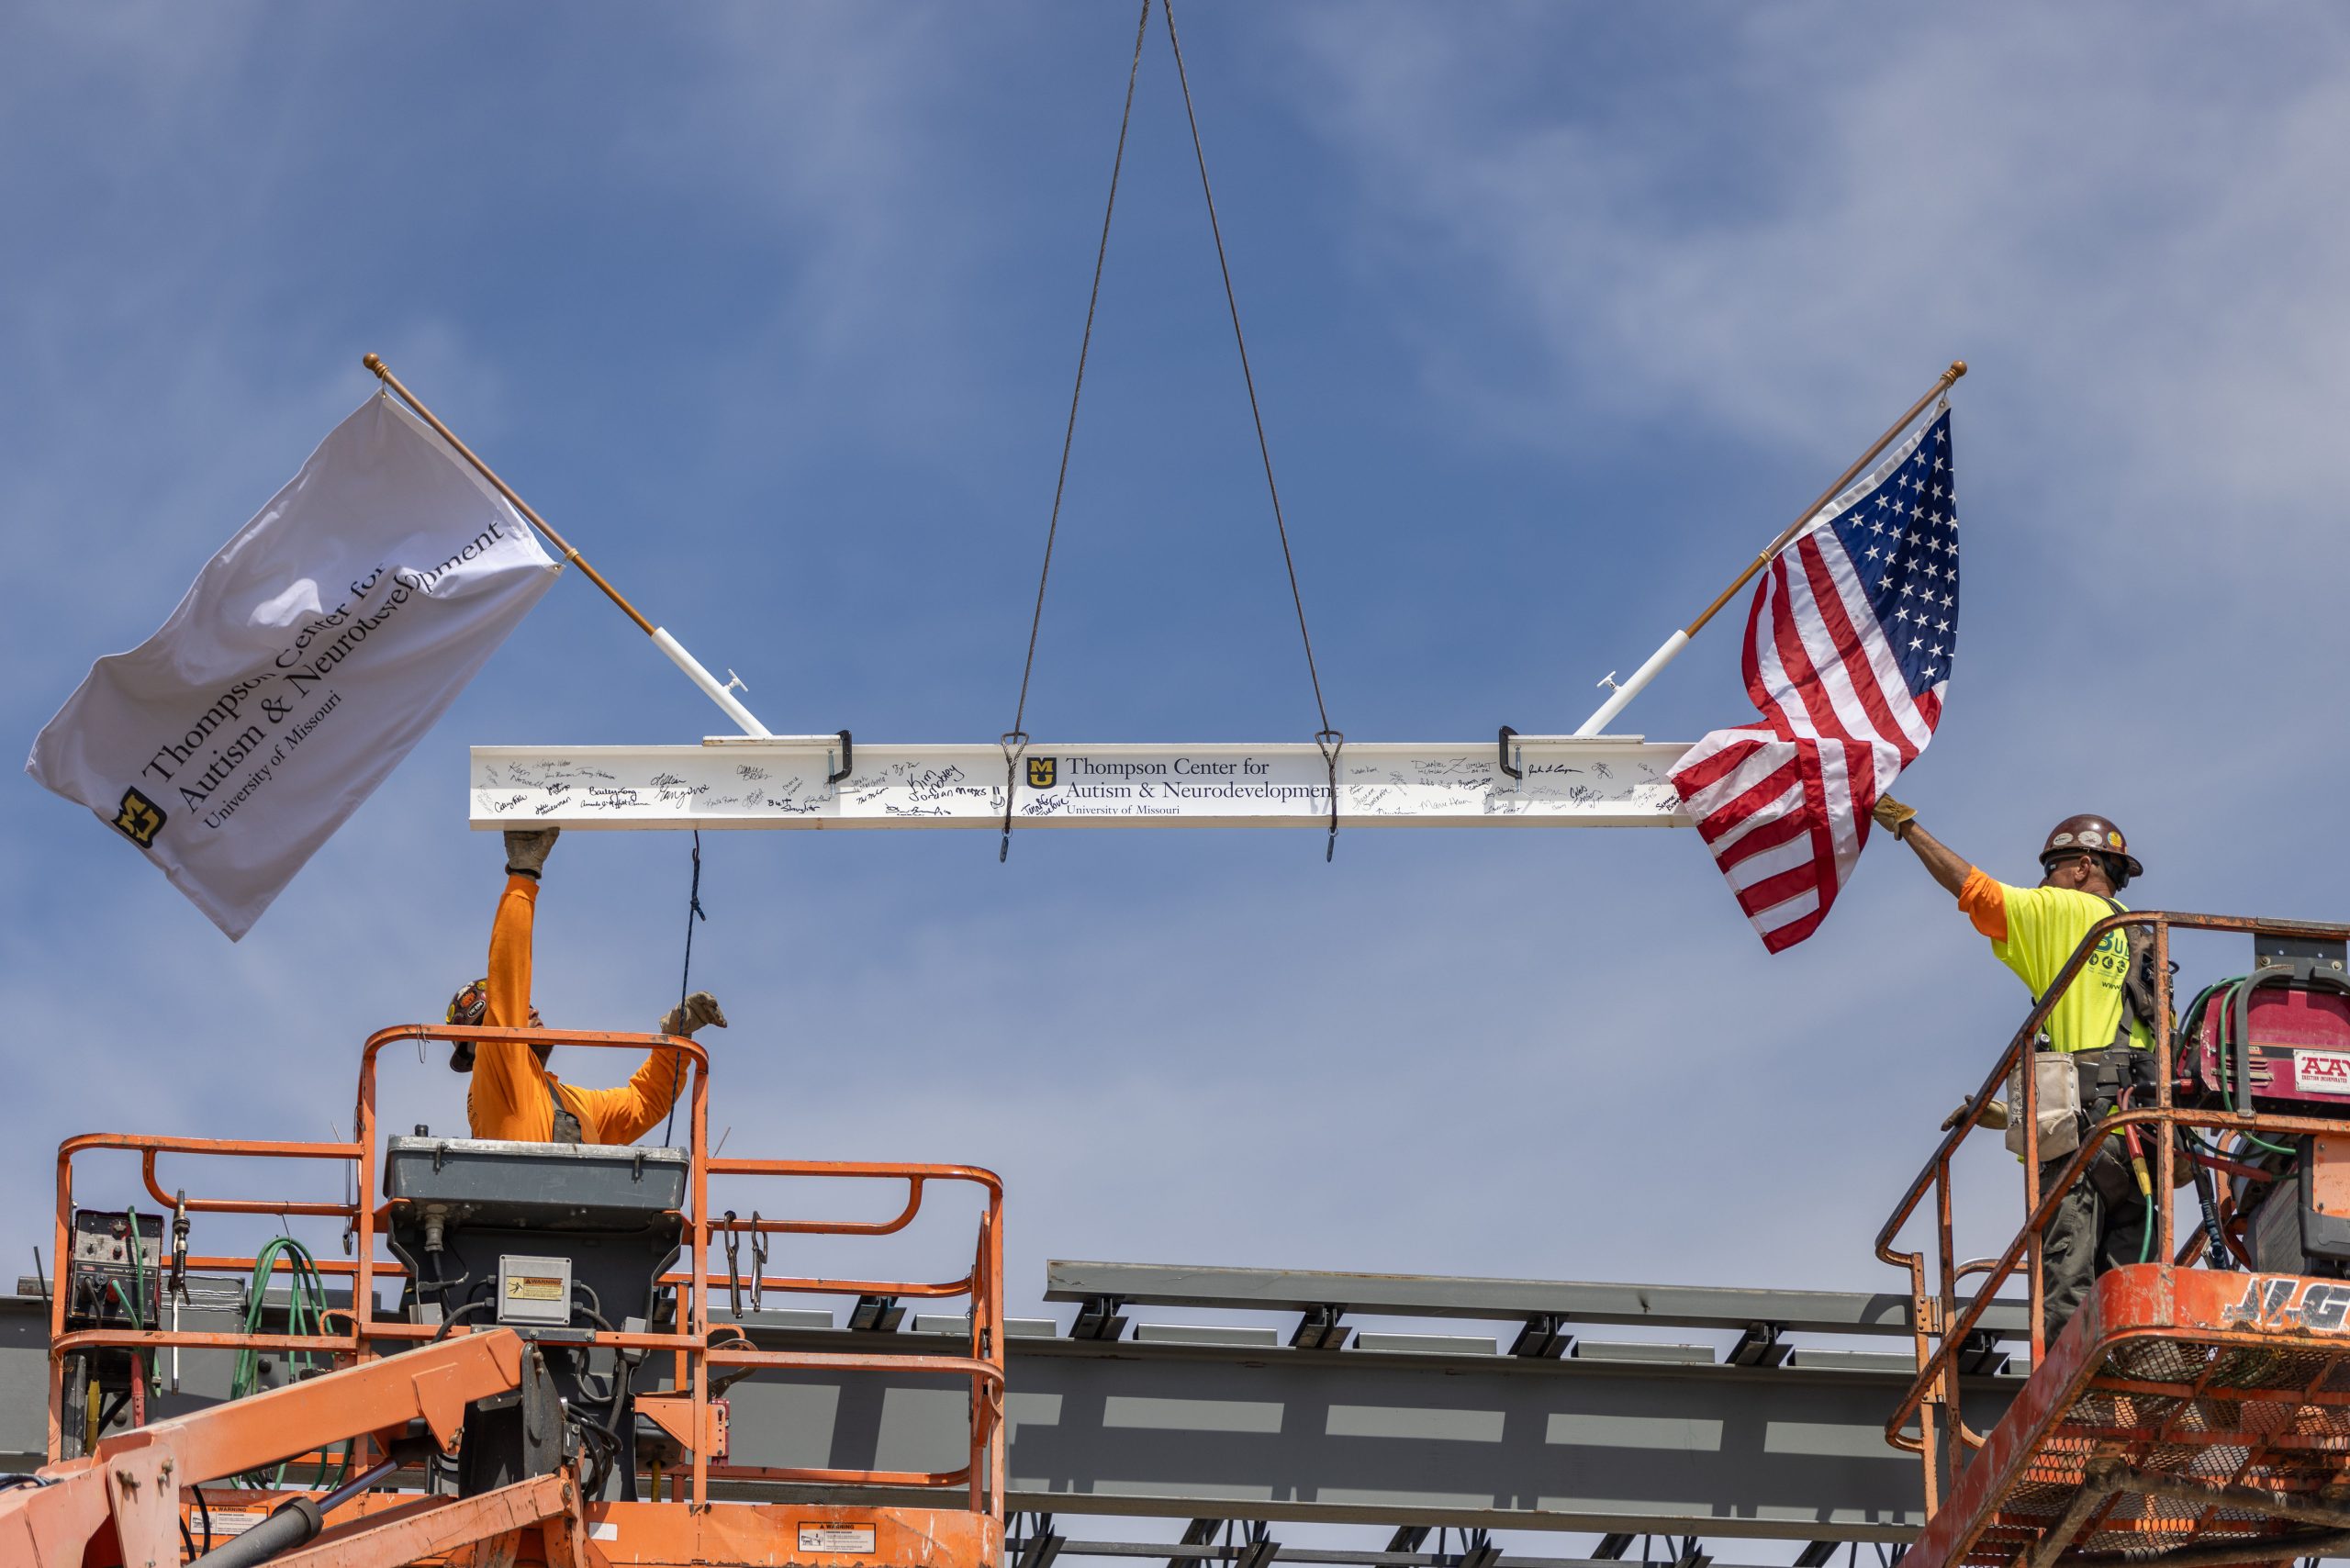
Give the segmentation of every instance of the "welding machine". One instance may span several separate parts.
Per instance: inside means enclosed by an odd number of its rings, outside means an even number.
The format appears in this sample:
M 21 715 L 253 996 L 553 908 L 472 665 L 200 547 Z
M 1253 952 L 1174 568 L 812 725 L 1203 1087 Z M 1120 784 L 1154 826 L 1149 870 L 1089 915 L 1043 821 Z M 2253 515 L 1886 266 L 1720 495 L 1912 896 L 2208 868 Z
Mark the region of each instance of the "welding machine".
M 2343 944 L 2260 934 L 2255 937 L 2255 966 L 2249 973 L 2207 987 L 2181 1012 L 2175 1052 L 2177 1102 L 2246 1115 L 2260 1113 L 2350 1120 L 2350 954 Z M 2350 1125 L 2341 1136 L 2303 1135 L 2287 1144 L 2242 1135 L 2230 1157 L 2266 1177 L 2234 1176 L 2234 1206 L 2245 1218 L 2245 1248 L 2251 1266 L 2262 1271 L 2332 1275 L 2350 1274 Z

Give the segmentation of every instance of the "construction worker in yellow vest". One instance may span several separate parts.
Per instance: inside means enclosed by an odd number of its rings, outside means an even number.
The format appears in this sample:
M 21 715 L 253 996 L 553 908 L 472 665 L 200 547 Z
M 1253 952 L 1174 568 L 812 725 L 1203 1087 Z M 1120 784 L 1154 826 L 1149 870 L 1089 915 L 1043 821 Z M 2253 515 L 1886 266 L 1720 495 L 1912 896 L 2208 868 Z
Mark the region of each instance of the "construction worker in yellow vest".
M 1880 796 L 1874 819 L 1908 846 L 2038 1002 L 2094 924 L 2126 908 L 2114 896 L 2143 871 L 2121 830 L 2099 815 L 2070 816 L 2050 832 L 2040 856 L 2042 880 L 2031 889 L 2000 883 L 1936 839 L 1917 821 L 1914 810 L 1889 796 Z M 2048 1013 L 2036 1049 L 2065 1055 L 2074 1067 L 2079 1108 L 2070 1133 L 2052 1133 L 2044 1106 L 2042 1135 L 2043 1194 L 2078 1148 L 2078 1137 L 2133 1092 L 2135 1103 L 2150 1103 L 2155 1085 L 2151 1027 L 2157 1011 L 2150 941 L 2143 927 L 2109 930 Z M 2082 1181 L 2065 1194 L 2043 1236 L 2042 1279 L 2047 1339 L 2053 1342 L 2099 1274 L 2115 1266 L 2149 1260 L 2154 1204 L 2113 1137 L 2108 1137 Z M 2007 1106 L 1995 1101 L 1984 1119 L 1994 1127 L 2007 1126 Z M 2020 1136 L 2010 1134 L 2010 1147 L 2021 1149 Z
M 546 1070 L 551 1046 L 493 1042 L 457 1047 L 450 1066 L 472 1075 L 467 1100 L 469 1127 L 475 1137 L 568 1144 L 627 1145 L 661 1122 L 675 1101 L 686 1071 L 683 1055 L 672 1047 L 655 1047 L 624 1086 L 590 1091 L 565 1083 Z M 459 990 L 450 1005 L 446 1019 L 455 1025 L 542 1028 L 543 1023 L 532 1001 L 532 958 L 535 904 L 543 866 L 560 829 L 507 831 L 507 883 L 498 905 L 489 945 L 488 975 Z M 726 1027 L 724 1015 L 709 991 L 697 991 L 664 1016 L 658 1033 L 688 1037 L 705 1025 Z

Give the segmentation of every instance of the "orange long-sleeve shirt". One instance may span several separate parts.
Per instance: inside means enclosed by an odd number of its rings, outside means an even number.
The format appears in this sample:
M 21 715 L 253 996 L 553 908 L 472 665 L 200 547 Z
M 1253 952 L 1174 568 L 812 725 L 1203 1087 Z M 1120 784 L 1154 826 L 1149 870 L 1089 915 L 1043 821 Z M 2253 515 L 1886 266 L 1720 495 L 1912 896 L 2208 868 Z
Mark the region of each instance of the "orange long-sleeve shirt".
M 1958 896 L 1959 909 L 1968 916 L 1977 932 L 1996 944 L 2004 944 L 2009 938 L 2009 930 L 2005 887 L 1978 868 L 1971 868 Z
M 683 1076 L 683 1055 L 671 1047 L 653 1049 L 624 1087 L 588 1091 L 563 1082 L 546 1070 L 528 1045 L 517 1042 L 482 1043 L 477 1048 L 466 1104 L 473 1137 L 521 1141 L 552 1141 L 557 1101 L 578 1120 L 585 1144 L 630 1144 L 661 1121 L 674 1102 Z M 528 1027 L 532 1018 L 532 941 L 538 881 L 526 876 L 510 874 L 498 908 L 489 946 L 486 1025 L 500 1027 Z

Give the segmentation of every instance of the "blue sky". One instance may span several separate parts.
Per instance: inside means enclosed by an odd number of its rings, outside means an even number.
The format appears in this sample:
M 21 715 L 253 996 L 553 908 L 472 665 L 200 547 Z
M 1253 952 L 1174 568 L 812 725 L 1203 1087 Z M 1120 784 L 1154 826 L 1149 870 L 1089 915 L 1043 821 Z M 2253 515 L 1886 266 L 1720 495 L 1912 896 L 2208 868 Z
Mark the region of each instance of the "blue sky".
M 1952 844 L 2017 880 L 2051 822 L 2093 809 L 2125 824 L 2149 867 L 2142 904 L 2340 918 L 2344 851 L 2324 802 L 2342 767 L 2339 420 L 2350 375 L 2338 151 L 2350 134 L 2350 21 L 2319 6 L 1973 8 L 1189 4 L 1179 17 L 1334 723 L 1365 740 L 1561 730 L 1712 593 L 1954 356 L 1968 561 L 1962 655 L 1940 738 L 1899 790 Z M 989 740 L 1009 725 L 1135 17 L 1130 6 L 329 8 L 20 6 L 0 17 L 0 480 L 6 725 L 25 745 L 95 657 L 146 637 L 207 557 L 371 388 L 358 357 L 375 350 L 655 618 L 744 680 L 771 726 L 879 739 Z M 737 834 L 710 838 L 694 975 L 726 1002 L 713 1122 L 735 1152 L 975 1160 L 1009 1178 L 1013 1299 L 1033 1303 L 1046 1256 L 1533 1276 L 1890 1287 L 1869 1237 L 2025 1001 L 1908 857 L 1879 843 L 1817 939 L 1766 959 L 1692 834 L 1358 833 L 1326 867 L 1315 834 L 1026 834 L 1001 868 L 988 834 Z M 563 582 L 405 766 L 237 947 L 100 826 L 20 778 L 0 825 L 0 998 L 12 1023 L 0 1176 L 19 1199 L 0 1244 L 28 1265 L 59 1137 L 95 1126 L 303 1137 L 347 1127 L 357 1042 L 380 1025 L 431 1016 L 479 966 L 501 857 L 464 824 L 467 744 L 693 741 L 716 717 L 584 581 Z M 1169 61 L 1161 37 L 1147 50 L 1027 725 L 1044 740 L 1305 739 L 1315 726 Z M 675 993 L 687 863 L 681 837 L 607 834 L 558 847 L 543 902 L 539 1002 L 557 1023 L 647 1028 Z M 1748 717 L 1727 617 L 1630 711 L 1631 728 L 1678 740 Z M 457 1081 L 414 1065 L 386 1087 L 387 1121 L 459 1124 Z M 1978 1166 L 1985 1241 L 2015 1200 L 2007 1167 Z M 2189 949 L 2189 979 L 2233 971 L 2237 950 Z

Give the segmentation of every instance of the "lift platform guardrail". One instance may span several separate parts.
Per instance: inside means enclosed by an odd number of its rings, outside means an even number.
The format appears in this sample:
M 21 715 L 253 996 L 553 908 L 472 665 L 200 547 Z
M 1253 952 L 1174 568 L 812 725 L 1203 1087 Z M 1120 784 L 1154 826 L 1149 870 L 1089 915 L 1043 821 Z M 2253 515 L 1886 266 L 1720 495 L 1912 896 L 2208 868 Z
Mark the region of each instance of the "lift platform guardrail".
M 408 1025 L 374 1034 L 363 1049 L 352 1139 L 319 1142 L 95 1133 L 65 1139 L 58 1152 L 54 1243 L 62 1270 L 50 1304 L 47 1450 L 53 1465 L 87 1447 L 65 1421 L 68 1367 L 110 1353 L 149 1357 L 174 1348 L 316 1357 L 339 1371 L 485 1329 L 379 1313 L 375 1295 L 380 1282 L 410 1278 L 403 1265 L 378 1253 L 389 1237 L 394 1203 L 375 1196 L 384 1165 L 377 1115 L 377 1057 L 395 1042 L 524 1043 L 600 1049 L 675 1048 L 692 1068 L 685 1088 L 686 1204 L 677 1222 L 683 1255 L 656 1282 L 674 1291 L 675 1318 L 638 1329 L 567 1329 L 567 1346 L 672 1357 L 671 1393 L 637 1394 L 646 1415 L 692 1456 L 673 1496 L 633 1503 L 588 1503 L 588 1512 L 624 1510 L 633 1530 L 668 1536 L 711 1561 L 766 1560 L 770 1546 L 706 1520 L 713 1481 L 787 1481 L 819 1489 L 908 1488 L 923 1518 L 966 1516 L 922 1551 L 944 1546 L 958 1568 L 992 1563 L 1002 1546 L 1004 1504 L 1002 1187 L 994 1173 L 968 1165 L 713 1158 L 708 1148 L 708 1056 L 689 1040 L 664 1036 Z M 162 1214 L 297 1216 L 344 1223 L 352 1256 L 314 1260 L 318 1273 L 349 1282 L 349 1305 L 329 1309 L 311 1332 L 199 1331 L 108 1323 L 71 1328 L 62 1261 L 72 1256 L 78 1164 L 103 1152 L 134 1153 L 146 1193 Z M 969 1270 L 949 1280 L 842 1279 L 757 1272 L 754 1289 L 764 1294 L 968 1300 L 969 1316 L 958 1354 L 759 1348 L 713 1317 L 713 1293 L 738 1272 L 712 1259 L 713 1247 L 749 1237 L 759 1259 L 770 1235 L 878 1238 L 904 1231 L 922 1212 L 927 1193 L 946 1184 L 978 1189 L 980 1215 Z M 710 1390 L 717 1376 L 799 1370 L 834 1374 L 931 1374 L 967 1383 L 969 1391 L 968 1462 L 950 1471 L 881 1471 L 763 1465 L 722 1451 L 723 1421 Z M 709 1209 L 712 1177 L 792 1184 L 840 1181 L 905 1183 L 904 1204 L 886 1220 L 713 1215 Z M 348 1199 L 218 1197 L 177 1187 L 186 1159 L 321 1162 L 355 1183 Z M 257 1273 L 259 1257 L 190 1253 L 179 1265 L 187 1274 Z M 386 1458 L 357 1427 L 349 1457 L 352 1474 Z M 860 1517 L 889 1516 L 892 1509 L 860 1505 Z M 878 1562 L 894 1562 L 887 1539 L 877 1547 Z M 283 1275 L 294 1263 L 276 1257 L 269 1269 Z M 769 1211 L 790 1215 L 789 1199 Z
M 2350 1339 L 2298 1313 L 2260 1310 L 2304 1294 L 2298 1276 L 2233 1275 L 2196 1266 L 2201 1232 L 2179 1246 L 2175 1214 L 2181 1129 L 2286 1138 L 2344 1135 L 2344 1119 L 2180 1103 L 2170 952 L 2175 931 L 2230 933 L 2303 944 L 2350 944 L 2350 925 L 2162 912 L 2122 912 L 2095 924 L 2025 1019 L 1876 1235 L 1877 1258 L 1908 1273 L 1917 1373 L 1885 1427 L 1888 1442 L 1920 1457 L 1929 1524 L 1911 1557 L 1920 1567 L 2020 1562 L 2030 1568 L 2147 1556 L 2203 1568 L 2340 1551 L 2350 1515 L 2315 1494 L 2350 1473 Z M 2053 1180 L 2042 1182 L 2037 1072 L 2019 1071 L 2048 1016 L 2110 933 L 2132 925 L 2149 930 L 2158 996 L 2153 1104 L 2123 1104 L 2089 1130 Z M 2046 1229 L 2065 1194 L 2087 1172 L 2107 1137 L 2134 1127 L 2153 1133 L 2150 1262 L 2109 1271 L 2052 1345 L 2045 1331 L 2041 1267 Z M 1998 1257 L 1961 1260 L 1953 1236 L 1953 1160 L 2005 1084 L 2019 1090 L 2009 1117 L 2022 1129 L 2023 1223 Z M 1988 1313 L 2020 1305 L 2000 1291 L 2021 1270 L 2027 1278 L 2033 1370 L 2025 1388 L 1993 1433 L 1975 1432 L 1964 1419 L 1959 1374 Z M 1930 1197 L 1933 1215 L 1932 1259 L 1896 1244 Z M 2293 1524 L 2328 1526 L 2333 1536 L 2288 1533 Z

